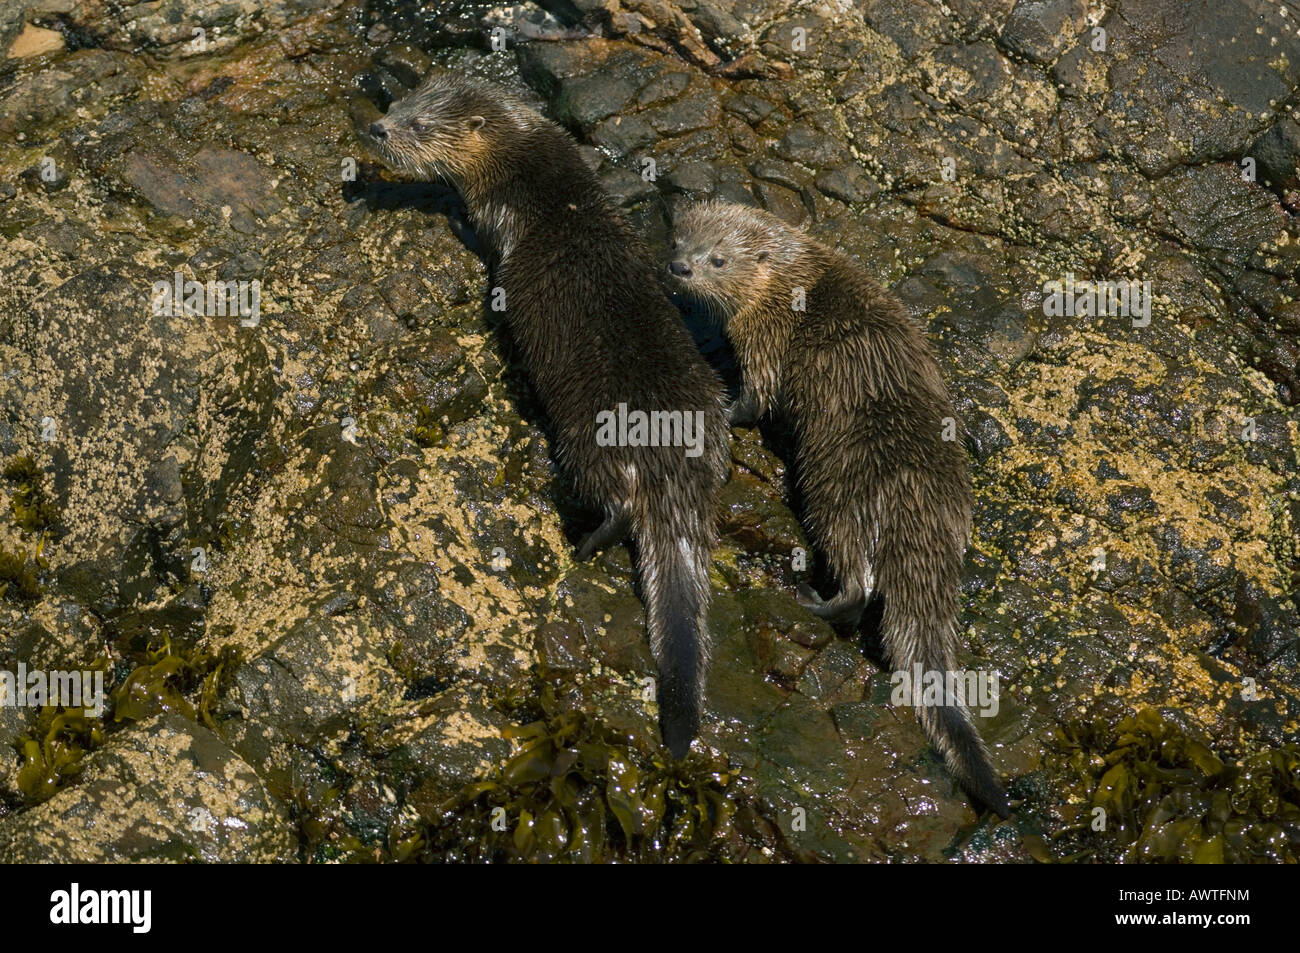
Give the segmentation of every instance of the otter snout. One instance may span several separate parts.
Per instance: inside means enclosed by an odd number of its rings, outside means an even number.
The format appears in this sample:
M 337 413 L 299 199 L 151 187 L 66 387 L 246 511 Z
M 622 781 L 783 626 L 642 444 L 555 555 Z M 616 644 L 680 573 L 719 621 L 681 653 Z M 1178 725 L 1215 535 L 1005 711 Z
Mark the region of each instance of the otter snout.
M 371 124 L 369 128 L 369 133 L 371 137 L 377 141 L 382 142 L 386 140 L 388 136 L 388 129 L 383 125 L 381 121 L 376 121 Z
M 670 262 L 669 267 L 670 274 L 682 278 L 688 278 L 692 276 L 693 272 L 690 264 L 685 261 L 678 259 Z

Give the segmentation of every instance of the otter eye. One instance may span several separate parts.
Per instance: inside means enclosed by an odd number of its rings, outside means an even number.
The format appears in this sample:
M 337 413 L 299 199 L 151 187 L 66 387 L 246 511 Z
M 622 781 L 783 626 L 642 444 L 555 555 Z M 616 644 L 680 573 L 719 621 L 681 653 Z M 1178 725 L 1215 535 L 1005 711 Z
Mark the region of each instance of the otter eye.
M 412 130 L 418 133 L 424 133 L 430 131 L 433 124 L 425 119 L 412 119 L 410 123 Z
M 725 259 L 721 257 L 716 256 L 711 259 L 711 263 L 713 267 L 717 268 L 721 268 L 726 264 Z

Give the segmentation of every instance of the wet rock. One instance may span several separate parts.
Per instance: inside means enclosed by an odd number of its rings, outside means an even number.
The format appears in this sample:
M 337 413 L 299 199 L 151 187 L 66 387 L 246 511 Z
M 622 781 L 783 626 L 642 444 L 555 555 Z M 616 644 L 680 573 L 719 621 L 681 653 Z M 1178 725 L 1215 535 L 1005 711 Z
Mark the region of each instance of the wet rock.
M 7 135 L 31 137 L 41 141 L 47 137 L 52 124 L 68 114 L 80 104 L 131 95 L 140 89 L 141 69 L 125 55 L 97 49 L 86 49 L 59 58 L 56 65 L 9 87 L 0 96 L 0 130 Z
M 907 59 L 912 59 L 932 49 L 952 36 L 952 27 L 939 9 L 932 7 L 915 8 L 902 0 L 871 0 L 863 13 L 868 26 L 882 34 L 895 44 Z
M 291 789 L 289 747 L 309 748 L 331 734 L 348 731 L 355 711 L 393 692 L 398 678 L 382 652 L 391 639 L 388 627 L 369 613 L 351 613 L 348 596 L 338 591 L 318 599 L 304 619 L 291 627 L 255 657 L 240 662 L 230 673 L 230 687 L 216 714 L 222 736 L 281 791 Z
M 421 788 L 421 797 L 452 797 L 465 785 L 491 774 L 494 768 L 509 757 L 512 748 L 501 732 L 510 722 L 486 706 L 476 692 L 457 686 L 424 703 L 418 716 L 405 719 L 377 743 L 387 749 L 386 772 L 389 783 L 399 788 Z
M 1136 5 L 1132 13 L 1116 8 L 1099 24 L 1107 33 L 1107 53 L 1092 53 L 1093 62 L 1106 67 L 1112 98 L 1097 123 L 1100 134 L 1134 162 L 1147 176 L 1160 176 L 1180 164 L 1193 165 L 1217 156 L 1239 154 L 1261 129 L 1259 117 L 1270 113 L 1270 102 L 1278 100 L 1294 82 L 1297 63 L 1275 70 L 1277 51 L 1273 43 L 1286 32 L 1280 17 L 1261 4 L 1258 9 L 1268 27 L 1244 34 L 1211 3 L 1179 7 L 1180 16 L 1164 16 L 1175 7 L 1161 0 Z M 1156 49 L 1160 54 L 1145 68 L 1114 54 L 1122 49 Z
M 242 42 L 268 31 L 276 31 L 308 14 L 330 9 L 338 5 L 341 0 L 285 0 L 268 4 L 254 3 L 249 0 L 212 4 L 195 0 L 179 0 L 165 8 L 153 9 L 147 6 L 111 7 L 93 3 L 77 4 L 68 12 L 68 19 L 73 26 L 106 47 L 127 50 L 149 49 L 154 54 L 181 58 L 216 55 L 227 51 Z
M 750 553 L 768 553 L 783 557 L 791 557 L 797 547 L 807 549 L 805 537 L 790 511 L 778 501 L 772 500 L 770 488 L 751 475 L 737 473 L 723 489 L 722 500 L 723 511 L 722 530 L 737 546 Z
M 711 87 L 698 80 L 678 97 L 665 103 L 653 105 L 643 110 L 638 116 L 662 137 L 677 137 L 696 130 L 711 130 L 719 124 L 721 109 L 717 96 Z
M 248 154 L 220 147 L 206 146 L 198 151 L 184 169 L 176 168 L 168 159 L 145 152 L 132 152 L 125 157 L 122 175 L 150 203 L 165 213 L 189 219 L 201 213 L 216 220 L 226 220 L 235 231 L 249 233 L 281 206 L 274 193 L 275 175 Z
M 418 85 L 429 71 L 432 64 L 431 58 L 422 50 L 408 43 L 389 45 L 376 56 L 379 64 L 387 70 L 405 87 L 412 88 Z
M 1273 124 L 1249 149 L 1249 155 L 1256 157 L 1265 178 L 1278 190 L 1287 190 L 1293 192 L 1300 188 L 1300 124 L 1290 119 L 1283 117 Z M 1289 204 L 1294 212 L 1296 202 L 1292 199 Z
M 294 810 L 304 857 L 404 859 L 447 809 L 511 757 L 518 724 L 566 712 L 618 735 L 633 760 L 662 757 L 634 546 L 616 546 L 578 567 L 572 545 L 595 522 L 557 472 L 543 414 L 503 328 L 483 311 L 487 257 L 447 186 L 403 181 L 367 160 L 354 131 L 435 64 L 501 81 L 572 130 L 602 183 L 661 255 L 665 211 L 711 197 L 762 205 L 846 251 L 899 296 L 934 344 L 973 458 L 974 530 L 962 580 L 963 665 L 1000 672 L 1003 706 L 980 726 L 1023 803 L 1012 823 L 981 826 L 908 709 L 895 709 L 867 632 L 836 634 L 793 600 L 795 584 L 820 580 L 787 466 L 792 439 L 775 421 L 735 430 L 712 573 L 714 658 L 700 746 L 743 790 L 733 838 L 706 847 L 731 859 L 1024 861 L 1026 831 L 1044 831 L 1043 851 L 1076 838 L 1079 770 L 1111 750 L 1052 746 L 1081 722 L 1114 725 L 1144 705 L 1171 706 L 1229 761 L 1287 741 L 1296 718 L 1295 499 L 1296 310 L 1292 122 L 1282 114 L 1300 54 L 1276 7 L 1247 0 L 1228 8 L 1126 0 L 1103 11 L 1104 50 L 1072 1 L 924 4 L 871 0 L 850 16 L 826 6 L 578 3 L 493 11 L 458 2 L 427 12 L 380 0 L 360 23 L 334 4 L 123 9 L 45 1 L 33 21 L 88 40 L 85 48 L 10 61 L 0 111 L 6 142 L 0 223 L 0 456 L 32 455 L 61 513 L 45 539 L 36 599 L 0 598 L 0 652 L 68 666 L 108 653 L 125 669 L 167 647 L 194 668 L 173 686 Z M 261 321 L 151 312 L 152 282 L 178 272 L 188 278 L 263 282 Z M 1045 312 L 1046 284 L 1069 275 L 1151 281 L 1151 317 Z M 38 807 L 18 809 L 11 769 L 0 768 L 11 826 L 77 800 L 76 783 Z M 41 536 L 8 518 L 9 485 L 0 488 L 0 546 L 34 553 Z M 122 719 L 92 759 L 152 737 L 157 722 Z M 702 346 L 734 388 L 735 358 L 700 324 Z M 494 25 L 510 31 L 511 53 L 485 52 L 481 37 Z M 151 816 L 184 795 L 153 784 Z M 237 860 L 244 848 L 218 838 L 200 850 Z M 1097 837 L 1067 850 L 1109 857 Z M 1241 698 L 1245 678 L 1267 688 L 1259 701 Z M 195 25 L 214 43 L 205 54 L 190 46 Z M 200 784 L 186 761 L 168 782 Z
M 855 166 L 845 166 L 824 171 L 818 174 L 815 181 L 816 188 L 824 194 L 847 204 L 867 202 L 880 191 L 879 185 L 869 176 L 863 173 Z
M 601 73 L 575 78 L 562 83 L 555 105 L 555 119 L 563 124 L 588 132 L 598 122 L 622 111 L 637 93 L 632 81 L 618 78 L 611 79 Z
M 46 296 L 13 331 L 13 343 L 21 345 L 22 384 L 7 391 L 6 401 L 17 418 L 32 421 L 14 436 L 23 446 L 38 447 L 56 487 L 67 533 L 62 543 L 71 559 L 61 577 L 67 586 L 101 610 L 149 592 L 162 574 L 183 577 L 189 547 L 182 473 L 195 465 L 190 453 L 196 432 L 181 438 L 184 422 L 206 396 L 219 394 L 220 374 L 205 378 L 205 365 L 217 352 L 216 338 L 202 333 L 188 340 L 191 318 L 155 313 L 151 303 L 153 281 L 172 279 L 170 271 L 145 271 L 130 262 L 117 267 L 90 269 L 72 277 Z M 92 496 L 106 485 L 115 485 L 118 506 L 106 511 Z M 95 323 L 75 320 L 74 315 L 94 312 L 100 317 Z M 228 366 L 229 380 L 239 378 L 240 364 Z M 257 388 L 247 388 L 241 399 L 257 394 Z M 63 373 L 66 368 L 81 368 L 76 376 Z M 201 512 L 203 502 L 189 501 Z M 131 366 L 130 376 L 117 372 Z
M 11 863 L 119 863 L 140 861 L 282 863 L 296 861 L 296 845 L 285 807 L 268 794 L 255 772 L 207 729 L 175 715 L 160 715 L 91 755 L 77 783 L 40 805 L 0 821 L 0 857 Z
M 795 125 L 789 129 L 777 144 L 774 150 L 779 157 L 815 169 L 824 168 L 843 156 L 842 151 L 830 137 L 806 125 Z
M 418 336 L 407 335 L 390 347 L 377 350 L 374 361 L 386 369 L 374 385 L 375 394 L 399 407 L 413 407 L 428 420 L 436 420 L 444 428 L 450 427 L 482 411 L 489 388 L 478 370 L 469 364 L 466 352 L 456 342 L 455 333 L 445 329 L 436 329 Z
M 18 743 L 29 729 L 29 714 L 27 710 L 6 705 L 0 707 L 0 791 L 8 798 L 16 801 L 22 796 L 17 781 L 21 762 Z
M 1041 64 L 1050 64 L 1063 50 L 1076 42 L 1084 24 L 1085 6 L 1082 0 L 1018 0 L 1006 20 L 999 42 L 1002 47 L 1012 53 Z
M 0 53 L 8 54 L 9 49 L 14 40 L 26 29 L 26 4 L 14 3 L 6 4 L 0 12 Z

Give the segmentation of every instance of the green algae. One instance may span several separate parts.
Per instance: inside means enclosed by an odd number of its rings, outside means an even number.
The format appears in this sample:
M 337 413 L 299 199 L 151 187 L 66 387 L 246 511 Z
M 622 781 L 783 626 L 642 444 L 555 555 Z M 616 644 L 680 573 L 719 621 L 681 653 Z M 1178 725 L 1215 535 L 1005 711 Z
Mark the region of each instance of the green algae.
M 1058 730 L 1057 743 L 1072 774 L 1071 801 L 1064 811 L 1066 826 L 1057 837 L 1057 849 L 1045 852 L 1040 841 L 1032 852 L 1037 860 L 1075 860 L 1087 857 L 1103 861 L 1185 863 L 1300 862 L 1300 745 L 1291 743 L 1244 752 L 1235 758 L 1214 750 L 1209 741 L 1165 712 L 1149 708 L 1117 719 L 1099 718 Z
M 738 778 L 714 765 L 693 762 L 681 767 L 636 751 L 622 738 L 583 712 L 567 712 L 507 731 L 520 747 L 495 778 L 466 786 L 454 799 L 431 810 L 421 858 L 426 860 L 572 862 L 656 860 L 698 861 L 719 859 L 736 811 L 734 792 Z
M 51 797 L 79 772 L 85 755 L 103 742 L 103 729 L 99 719 L 87 716 L 80 711 L 69 711 L 57 706 L 42 706 L 34 729 L 14 743 L 23 761 L 17 776 L 18 787 L 28 804 L 36 804 Z
M 410 432 L 411 438 L 419 445 L 423 447 L 433 447 L 445 444 L 446 440 L 446 435 L 439 419 L 432 409 L 426 406 L 420 406 L 417 411 L 416 420 Z
M 711 861 L 770 857 L 772 844 L 747 781 L 728 768 L 723 759 L 696 753 L 680 764 L 670 760 L 658 746 L 639 741 L 584 712 L 565 709 L 549 684 L 506 692 L 518 724 L 504 732 L 516 745 L 515 753 L 486 779 L 475 780 L 450 792 L 429 781 L 412 791 L 408 802 L 419 818 L 397 822 L 369 837 L 350 826 L 344 806 L 346 778 L 292 792 L 290 810 L 298 824 L 306 858 L 318 862 L 556 862 Z
M 0 545 L 0 597 L 9 595 L 22 601 L 31 602 L 40 598 L 42 589 L 36 573 L 36 568 L 46 568 L 39 547 L 34 557 L 24 552 L 13 552 Z
M 161 645 L 144 651 L 142 664 L 137 665 L 107 694 L 114 714 L 109 725 L 80 711 L 44 705 L 33 727 L 13 743 L 23 760 L 17 778 L 18 787 L 29 805 L 39 803 L 53 796 L 78 774 L 84 757 L 102 745 L 107 734 L 121 723 L 139 722 L 163 712 L 174 712 L 192 721 L 206 723 L 211 729 L 216 727 L 210 713 L 224 674 L 236 655 L 229 647 L 214 655 L 175 649 L 167 636 Z M 89 666 L 92 671 L 107 669 L 108 659 L 98 658 Z M 197 706 L 188 696 L 198 697 Z
M 169 710 L 196 722 L 201 719 L 214 728 L 209 710 L 232 652 L 228 650 L 215 656 L 174 652 L 169 638 L 162 646 L 145 652 L 146 663 L 136 667 L 108 694 L 115 716 L 108 726 L 99 718 L 53 706 L 43 706 L 34 727 L 13 743 L 23 760 L 17 778 L 18 787 L 29 804 L 37 804 L 53 796 L 78 774 L 85 756 L 101 746 L 117 722 L 137 722 Z M 90 666 L 91 670 L 107 668 L 107 659 L 97 659 Z M 197 693 L 200 699 L 197 709 L 185 696 Z
M 110 694 L 114 722 L 133 721 L 138 722 L 163 712 L 175 712 L 192 721 L 201 721 L 211 728 L 216 727 L 211 711 L 219 692 L 223 677 L 238 656 L 235 648 L 227 646 L 214 654 L 195 649 L 174 648 L 171 639 L 165 636 L 160 646 L 145 651 L 143 663 L 132 669 Z M 198 700 L 197 705 L 190 699 L 195 696 Z
M 9 459 L 0 470 L 0 478 L 11 485 L 10 512 L 14 525 L 25 534 L 40 534 L 35 549 L 29 552 L 0 546 L 0 598 L 6 595 L 24 602 L 32 602 L 40 598 L 42 590 L 38 572 L 49 568 L 43 553 L 48 533 L 58 521 L 59 511 L 45 489 L 43 473 L 31 456 L 21 455 Z
M 59 515 L 58 508 L 47 492 L 43 473 L 32 457 L 23 455 L 11 458 L 0 471 L 0 477 L 14 486 L 10 504 L 11 514 L 16 525 L 26 532 L 38 532 L 51 528 L 57 523 Z

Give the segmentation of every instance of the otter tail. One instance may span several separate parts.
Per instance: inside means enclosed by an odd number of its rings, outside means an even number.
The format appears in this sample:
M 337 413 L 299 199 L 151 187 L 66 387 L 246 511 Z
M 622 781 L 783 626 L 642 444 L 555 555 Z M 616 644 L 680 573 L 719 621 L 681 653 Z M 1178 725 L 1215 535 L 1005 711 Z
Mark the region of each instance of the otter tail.
M 938 534 L 921 507 L 901 507 L 893 515 L 896 525 L 882 540 L 876 555 L 876 589 L 885 596 L 881 632 L 885 649 L 892 664 L 912 676 L 919 664 L 921 671 L 945 674 L 955 670 L 957 584 L 964 533 L 951 528 Z M 965 706 L 945 696 L 940 704 L 923 704 L 919 686 L 913 682 L 913 702 L 927 737 L 944 758 L 949 769 L 973 798 L 1005 819 L 1010 813 L 1006 794 L 994 770 L 989 754 Z M 943 539 L 960 540 L 960 544 L 943 545 Z
M 705 620 L 709 594 L 709 546 L 700 532 L 691 532 L 661 519 L 644 521 L 638 531 L 642 584 L 646 603 L 651 647 L 659 669 L 658 700 L 663 741 L 675 758 L 684 758 L 699 729 L 710 647 Z

